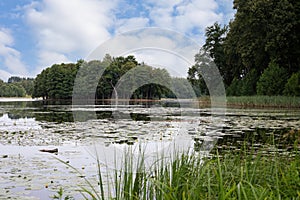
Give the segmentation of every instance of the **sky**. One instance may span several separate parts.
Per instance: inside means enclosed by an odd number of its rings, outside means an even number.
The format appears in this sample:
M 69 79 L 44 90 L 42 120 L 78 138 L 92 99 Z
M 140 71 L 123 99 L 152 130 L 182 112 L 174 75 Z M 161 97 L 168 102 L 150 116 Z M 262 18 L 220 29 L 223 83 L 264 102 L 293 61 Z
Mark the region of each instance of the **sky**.
M 170 69 L 172 74 L 178 76 L 186 76 L 187 70 L 193 61 L 193 57 L 199 50 L 205 39 L 204 35 L 206 27 L 212 25 L 215 21 L 226 25 L 233 17 L 235 12 L 232 8 L 233 0 L 38 0 L 34 1 L 26 0 L 0 0 L 0 79 L 6 81 L 11 76 L 34 77 L 44 69 L 56 63 L 62 63 L 75 62 L 80 59 L 102 59 L 106 53 L 116 56 L 135 55 L 139 62 L 144 62 L 150 65 Z

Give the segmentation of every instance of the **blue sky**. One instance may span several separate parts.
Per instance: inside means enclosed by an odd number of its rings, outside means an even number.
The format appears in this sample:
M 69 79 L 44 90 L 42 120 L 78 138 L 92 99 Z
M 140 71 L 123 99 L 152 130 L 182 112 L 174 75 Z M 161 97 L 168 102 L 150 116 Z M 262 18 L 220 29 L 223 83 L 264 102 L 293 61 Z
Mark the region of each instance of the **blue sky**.
M 11 75 L 34 77 L 43 69 L 50 66 L 55 63 L 68 62 L 74 62 L 81 58 L 85 59 L 93 50 L 106 41 L 128 31 L 146 27 L 156 27 L 175 31 L 184 35 L 190 38 L 200 45 L 204 43 L 204 33 L 205 27 L 211 25 L 216 21 L 223 24 L 227 24 L 234 15 L 234 11 L 232 8 L 232 0 L 125 0 L 39 0 L 35 1 L 23 0 L 2 0 L 0 3 L 0 79 L 6 81 Z M 147 52 L 148 54 L 140 52 L 137 57 L 143 61 L 150 57 L 151 53 Z M 130 45 L 129 42 L 139 42 L 139 40 L 134 40 L 129 41 L 126 39 L 121 42 L 121 46 Z M 154 54 L 156 60 L 173 60 L 165 57 L 159 57 L 158 53 Z M 161 65 L 173 65 L 175 62 L 165 62 Z M 188 51 L 194 54 L 198 49 Z M 167 42 L 171 46 L 173 41 Z

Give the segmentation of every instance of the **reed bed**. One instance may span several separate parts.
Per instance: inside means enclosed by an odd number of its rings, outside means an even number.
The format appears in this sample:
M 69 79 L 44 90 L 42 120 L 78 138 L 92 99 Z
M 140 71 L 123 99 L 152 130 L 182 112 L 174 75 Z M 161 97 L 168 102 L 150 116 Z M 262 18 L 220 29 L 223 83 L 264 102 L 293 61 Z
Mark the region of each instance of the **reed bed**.
M 259 200 L 276 199 L 300 199 L 300 155 L 296 148 L 288 154 L 274 154 L 266 155 L 262 153 L 249 151 L 245 149 L 239 152 L 231 153 L 227 153 L 219 155 L 217 150 L 214 156 L 201 158 L 196 154 L 191 155 L 183 154 L 174 155 L 172 159 L 168 161 L 159 158 L 150 168 L 146 168 L 144 164 L 144 155 L 141 156 L 137 163 L 133 163 L 131 157 L 126 154 L 122 169 L 115 169 L 112 175 L 102 174 L 102 167 L 98 160 L 98 185 L 94 186 L 86 179 L 87 186 L 80 189 L 83 199 L 89 199 L 102 200 L 106 199 L 123 200 L 174 200 L 217 199 L 221 200 L 234 199 L 244 200 L 251 199 Z M 110 184 L 110 191 L 104 191 L 104 184 Z

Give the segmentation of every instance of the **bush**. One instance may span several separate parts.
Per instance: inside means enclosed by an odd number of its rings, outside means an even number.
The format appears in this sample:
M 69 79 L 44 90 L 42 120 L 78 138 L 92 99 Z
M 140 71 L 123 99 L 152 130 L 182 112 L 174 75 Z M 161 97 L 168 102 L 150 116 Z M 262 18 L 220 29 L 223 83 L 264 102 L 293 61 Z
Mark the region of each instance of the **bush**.
M 292 76 L 290 77 L 285 85 L 284 94 L 290 96 L 300 96 L 300 70 L 299 72 L 292 74 Z
M 241 80 L 239 80 L 236 78 L 235 77 L 230 85 L 226 90 L 227 95 L 230 96 L 240 96 L 241 82 Z
M 241 80 L 234 78 L 231 84 L 227 89 L 227 95 L 230 96 L 244 96 L 255 95 L 256 93 L 256 83 L 258 78 L 257 77 L 257 73 L 255 69 L 253 69 L 242 79 Z
M 265 69 L 263 73 L 260 77 L 257 83 L 257 94 L 260 95 L 269 95 L 267 96 L 275 95 L 279 95 L 283 93 L 284 87 L 288 77 L 288 73 L 287 73 L 286 69 L 279 67 L 275 62 L 271 62 L 268 67 L 268 68 Z
M 26 93 L 25 89 L 21 86 L 11 83 L 5 83 L 1 85 L 0 86 L 0 97 L 23 97 L 27 94 Z

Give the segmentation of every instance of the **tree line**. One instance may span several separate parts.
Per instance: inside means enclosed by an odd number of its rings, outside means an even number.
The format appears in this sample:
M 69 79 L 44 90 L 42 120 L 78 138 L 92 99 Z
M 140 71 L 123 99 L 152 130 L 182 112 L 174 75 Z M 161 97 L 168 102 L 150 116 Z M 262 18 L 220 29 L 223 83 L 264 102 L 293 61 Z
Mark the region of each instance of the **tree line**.
M 300 39 L 299 35 L 300 25 L 300 1 L 294 0 L 271 1 L 259 0 L 234 0 L 234 8 L 236 12 L 234 19 L 227 25 L 222 25 L 216 22 L 214 25 L 207 27 L 205 33 L 206 41 L 201 50 L 195 57 L 196 64 L 189 68 L 188 75 L 188 79 L 198 91 L 196 91 L 198 95 L 209 94 L 201 73 L 201 66 L 197 60 L 203 55 L 203 51 L 208 52 L 219 70 L 226 88 L 227 95 L 239 96 L 242 95 L 285 95 L 300 96 Z
M 15 76 L 13 76 L 8 79 L 7 83 L 6 83 L 2 80 L 0 80 L 0 97 L 20 97 L 31 96 L 33 91 L 34 81 L 34 79 L 32 78 L 23 78 Z
M 70 99 L 74 94 L 83 99 L 93 99 L 102 100 L 114 98 L 125 99 L 160 99 L 164 97 L 174 97 L 180 95 L 182 97 L 189 98 L 191 94 L 188 81 L 184 78 L 172 78 L 166 69 L 154 68 L 143 63 L 139 63 L 134 56 L 130 55 L 126 57 L 112 57 L 108 54 L 101 60 L 93 60 L 88 62 L 83 60 L 76 61 L 78 63 L 59 64 L 55 64 L 45 69 L 35 78 L 32 96 L 34 98 L 41 97 L 44 99 Z

